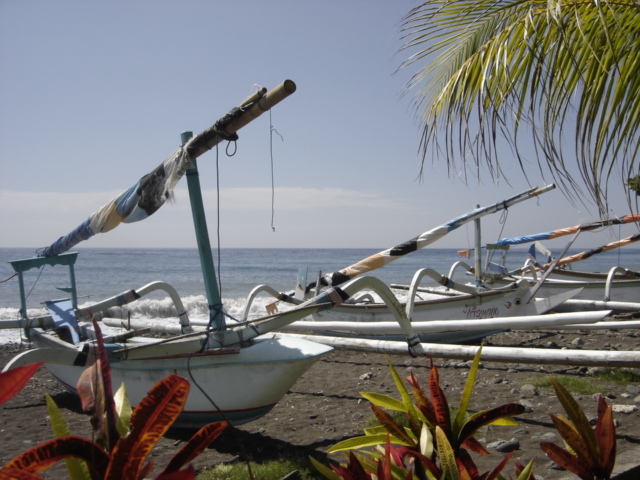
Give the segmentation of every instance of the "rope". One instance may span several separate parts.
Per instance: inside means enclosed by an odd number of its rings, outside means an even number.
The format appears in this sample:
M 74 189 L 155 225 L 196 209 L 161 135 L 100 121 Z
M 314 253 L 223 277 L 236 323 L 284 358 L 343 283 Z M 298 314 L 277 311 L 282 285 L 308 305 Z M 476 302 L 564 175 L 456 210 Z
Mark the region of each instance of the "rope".
M 8 281 L 19 274 L 15 273 L 14 274 L 4 280 L 0 280 L 0 283 L 3 283 Z
M 274 131 L 284 142 L 282 135 L 273 127 L 272 120 L 272 111 L 270 108 L 269 112 L 270 124 L 270 150 L 271 172 L 271 187 L 272 191 L 271 206 L 271 227 L 273 232 L 275 232 L 274 220 L 275 212 L 275 196 L 274 173 L 273 145 L 273 135 Z

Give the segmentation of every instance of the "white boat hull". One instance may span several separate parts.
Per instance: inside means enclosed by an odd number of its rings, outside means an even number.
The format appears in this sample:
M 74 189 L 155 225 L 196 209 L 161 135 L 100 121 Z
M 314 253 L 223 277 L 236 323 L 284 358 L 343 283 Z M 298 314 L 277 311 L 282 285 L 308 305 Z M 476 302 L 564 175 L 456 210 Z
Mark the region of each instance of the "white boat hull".
M 485 325 L 476 329 L 473 328 L 473 321 L 504 317 L 515 317 L 540 314 L 547 311 L 565 299 L 554 302 L 547 300 L 525 303 L 523 299 L 528 291 L 527 287 L 509 292 L 491 291 L 479 294 L 468 294 L 446 297 L 434 300 L 415 301 L 411 317 L 412 324 L 437 320 L 463 320 L 469 322 L 470 327 L 464 330 L 455 330 L 426 333 L 419 333 L 420 341 L 434 343 L 459 343 L 474 340 L 504 330 L 504 326 L 492 328 Z M 376 329 L 368 328 L 368 324 L 396 322 L 393 313 L 385 304 L 343 304 L 332 309 L 313 314 L 312 319 L 317 322 L 340 322 L 359 323 L 362 327 L 348 331 L 342 329 L 317 331 L 317 334 L 396 340 L 401 337 L 387 333 L 382 333 Z M 401 303 L 402 308 L 406 309 L 406 303 Z
M 176 374 L 190 381 L 191 388 L 184 410 L 174 426 L 185 428 L 198 428 L 211 422 L 227 420 L 235 424 L 243 424 L 259 418 L 269 412 L 303 373 L 307 371 L 320 356 L 331 351 L 330 347 L 311 342 L 266 335 L 256 339 L 253 345 L 237 349 L 211 350 L 200 353 L 153 356 L 151 347 L 149 357 L 111 362 L 112 378 L 114 390 L 124 383 L 132 406 L 139 403 L 153 385 L 170 374 Z M 65 387 L 74 392 L 79 377 L 85 367 L 73 366 L 66 364 L 47 363 L 46 367 Z M 59 343 L 47 341 L 48 334 L 33 335 L 34 345 L 40 348 L 59 347 Z M 71 351 L 76 349 L 70 345 Z
M 543 297 L 554 295 L 573 289 L 582 288 L 581 292 L 574 296 L 573 299 L 602 301 L 606 299 L 618 302 L 640 303 L 640 279 L 618 280 L 614 279 L 607 290 L 607 274 L 595 274 L 567 271 L 559 273 L 553 272 L 546 280 L 537 293 L 538 296 Z M 513 281 L 513 277 L 503 280 L 494 280 L 492 284 L 499 286 Z M 532 284 L 536 282 L 534 278 L 527 276 L 517 278 L 527 280 Z M 606 298 L 608 292 L 610 298 Z

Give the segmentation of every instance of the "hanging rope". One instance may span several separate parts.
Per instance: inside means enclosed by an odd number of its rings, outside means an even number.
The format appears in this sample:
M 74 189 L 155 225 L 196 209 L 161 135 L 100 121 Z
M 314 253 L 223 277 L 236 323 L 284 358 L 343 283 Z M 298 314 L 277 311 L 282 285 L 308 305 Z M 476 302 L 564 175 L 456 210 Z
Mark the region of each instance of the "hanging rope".
M 3 283 L 8 281 L 19 274 L 15 273 L 14 274 L 7 278 L 3 280 L 0 280 L 0 283 Z
M 275 195 L 274 172 L 273 144 L 273 133 L 275 132 L 281 139 L 281 141 L 284 141 L 282 136 L 277 131 L 273 126 L 272 121 L 272 110 L 269 110 L 270 126 L 270 151 L 271 173 L 271 187 L 272 191 L 271 206 L 271 227 L 273 232 L 275 232 L 274 220 L 275 214 Z

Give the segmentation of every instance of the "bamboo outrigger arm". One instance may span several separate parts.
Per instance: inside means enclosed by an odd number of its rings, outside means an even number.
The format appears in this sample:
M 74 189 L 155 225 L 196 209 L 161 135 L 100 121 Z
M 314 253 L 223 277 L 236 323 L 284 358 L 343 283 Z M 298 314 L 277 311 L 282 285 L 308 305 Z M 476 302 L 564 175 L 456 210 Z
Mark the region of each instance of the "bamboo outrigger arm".
M 237 107 L 209 128 L 192 139 L 187 148 L 187 152 L 192 159 L 197 158 L 225 139 L 234 139 L 237 131 L 283 100 L 296 91 L 296 84 L 291 80 L 286 80 L 268 92 L 266 88 L 262 88 L 244 101 Z

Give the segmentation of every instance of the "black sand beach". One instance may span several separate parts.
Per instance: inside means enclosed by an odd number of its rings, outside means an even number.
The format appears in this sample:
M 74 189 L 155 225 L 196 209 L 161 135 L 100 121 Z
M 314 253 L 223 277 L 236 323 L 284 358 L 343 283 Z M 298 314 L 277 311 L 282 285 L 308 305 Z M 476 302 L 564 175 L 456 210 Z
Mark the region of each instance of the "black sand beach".
M 334 351 L 324 357 L 299 379 L 279 404 L 266 416 L 249 424 L 226 430 L 193 464 L 199 470 L 224 462 L 239 461 L 245 455 L 257 463 L 274 458 L 312 456 L 324 462 L 344 459 L 341 454 L 326 455 L 326 450 L 338 441 L 361 434 L 372 414 L 368 402 L 360 397 L 360 392 L 379 392 L 398 397 L 384 355 L 345 351 Z M 615 413 L 618 456 L 615 472 L 625 471 L 640 463 L 640 384 L 617 384 L 596 379 L 587 367 L 549 366 L 482 362 L 470 407 L 475 411 L 513 402 L 523 403 L 528 411 L 518 418 L 518 427 L 489 427 L 476 436 L 487 444 L 491 455 L 476 459 L 482 471 L 493 468 L 505 454 L 496 450 L 494 442 L 511 441 L 518 447 L 504 473 L 513 475 L 513 460 L 526 464 L 532 457 L 535 462 L 534 473 L 540 478 L 551 480 L 577 477 L 554 467 L 539 447 L 541 440 L 562 443 L 549 418 L 550 413 L 565 413 L 551 389 L 524 387 L 542 377 L 566 375 L 593 379 L 609 403 L 623 406 L 620 413 Z M 52 437 L 44 396 L 49 393 L 61 409 L 73 434 L 91 437 L 88 414 L 81 412 L 79 401 L 59 385 L 46 369 L 41 368 L 23 391 L 0 408 L 0 465 L 20 452 Z M 550 331 L 506 332 L 487 337 L 485 345 L 497 345 L 594 350 L 640 350 L 640 334 L 632 330 L 610 331 Z M 451 406 L 457 406 L 469 369 L 465 362 L 435 359 L 434 363 L 439 369 L 441 382 Z M 171 429 L 152 454 L 158 472 L 189 436 L 191 432 Z M 390 360 L 403 377 L 412 369 L 425 386 L 429 371 L 429 359 L 391 355 Z M 0 347 L 0 365 L 4 366 L 10 358 L 26 347 L 12 344 Z M 592 395 L 576 397 L 590 418 L 595 416 L 597 401 Z M 43 474 L 47 478 L 66 478 L 64 466 L 58 465 Z

